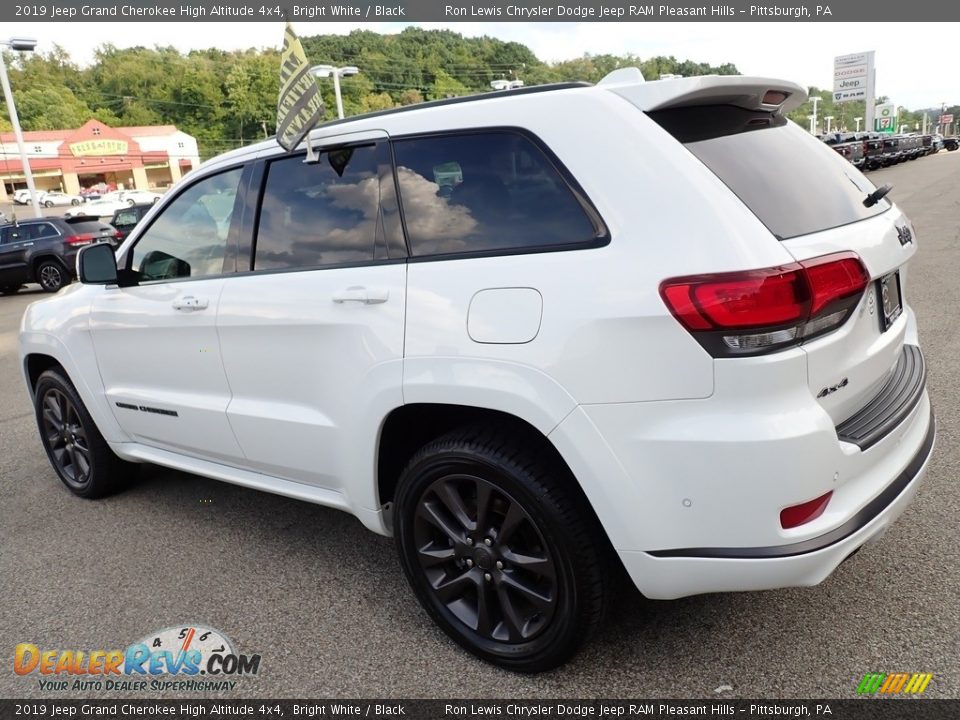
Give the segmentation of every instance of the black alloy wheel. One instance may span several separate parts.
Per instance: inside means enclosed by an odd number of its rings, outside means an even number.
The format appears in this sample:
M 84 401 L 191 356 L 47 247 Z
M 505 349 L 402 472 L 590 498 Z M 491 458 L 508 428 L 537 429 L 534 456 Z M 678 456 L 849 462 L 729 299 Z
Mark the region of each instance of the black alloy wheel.
M 427 444 L 413 456 L 399 478 L 393 511 L 395 540 L 403 569 L 421 605 L 446 634 L 474 655 L 508 669 L 521 672 L 539 672 L 559 666 L 575 653 L 601 619 L 608 594 L 610 550 L 605 536 L 576 482 L 542 446 L 543 438 L 503 434 L 495 430 L 480 427 L 457 430 Z
M 77 409 L 70 398 L 60 389 L 51 386 L 44 394 L 41 400 L 41 430 L 44 441 L 56 470 L 65 483 L 73 490 L 82 491 L 90 483 L 92 466 L 90 444 Z
M 420 566 L 437 600 L 455 617 L 483 638 L 494 641 L 516 643 L 533 639 L 550 623 L 558 603 L 557 572 L 555 562 L 537 525 L 520 504 L 502 489 L 475 475 L 452 472 L 433 482 L 420 499 L 414 524 L 414 534 Z
M 122 460 L 114 454 L 100 432 L 72 384 L 60 367 L 43 372 L 37 380 L 34 390 L 34 408 L 41 440 L 53 468 L 62 482 L 73 493 L 84 498 L 98 498 L 114 492 L 133 477 L 138 466 Z

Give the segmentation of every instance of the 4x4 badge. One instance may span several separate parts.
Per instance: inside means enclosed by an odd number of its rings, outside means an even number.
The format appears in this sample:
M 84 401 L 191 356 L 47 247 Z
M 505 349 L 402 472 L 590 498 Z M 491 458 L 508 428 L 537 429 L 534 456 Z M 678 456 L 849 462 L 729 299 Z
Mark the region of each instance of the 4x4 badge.
M 903 246 L 907 245 L 908 243 L 912 243 L 912 233 L 909 227 L 905 225 L 901 226 L 897 226 L 897 232 L 900 244 Z

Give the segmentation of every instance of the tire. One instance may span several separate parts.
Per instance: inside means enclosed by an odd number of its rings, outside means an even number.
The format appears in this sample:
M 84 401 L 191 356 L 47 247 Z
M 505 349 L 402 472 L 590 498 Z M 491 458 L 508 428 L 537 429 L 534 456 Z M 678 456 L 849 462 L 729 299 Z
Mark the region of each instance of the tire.
M 423 608 L 451 638 L 475 656 L 509 670 L 532 673 L 550 670 L 569 660 L 600 621 L 608 596 L 607 541 L 581 495 L 569 485 L 572 479 L 549 463 L 508 437 L 480 427 L 453 432 L 425 446 L 415 454 L 401 474 L 395 498 L 395 542 L 405 574 Z
M 137 469 L 137 465 L 123 461 L 114 454 L 102 436 L 70 381 L 60 368 L 43 372 L 37 381 L 34 398 L 35 413 L 42 443 L 53 468 L 64 485 L 75 495 L 90 499 L 102 497 L 115 492 L 131 480 Z
M 58 291 L 70 281 L 69 275 L 65 267 L 59 262 L 55 260 L 45 260 L 38 265 L 36 271 L 36 280 L 41 286 L 44 291 L 54 293 Z
M 136 203 L 135 199 L 131 199 L 133 198 L 130 199 L 126 201 L 127 205 L 131 207 L 135 205 Z
M 9 286 L 0 287 L 0 296 L 7 296 L 15 294 L 21 289 L 22 285 L 15 285 Z
M 76 198 L 75 198 L 71 200 L 71 205 L 73 206 L 77 206 L 81 204 L 81 200 Z
M 43 203 L 43 207 L 47 208 L 51 208 L 55 205 L 50 201 L 46 201 Z

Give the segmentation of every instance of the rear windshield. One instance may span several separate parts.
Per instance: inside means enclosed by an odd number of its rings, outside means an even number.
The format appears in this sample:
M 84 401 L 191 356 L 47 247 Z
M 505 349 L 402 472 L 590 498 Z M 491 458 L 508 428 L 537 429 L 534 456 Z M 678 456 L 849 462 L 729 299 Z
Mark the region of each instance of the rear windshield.
M 864 207 L 863 200 L 876 188 L 855 168 L 816 138 L 779 115 L 727 106 L 699 106 L 650 112 L 650 117 L 681 142 L 734 192 L 771 232 L 781 240 L 812 233 L 856 222 L 882 213 L 891 206 L 886 199 L 870 207 Z
M 67 220 L 72 232 L 79 233 L 96 233 L 101 232 L 104 230 L 109 230 L 110 226 L 100 221 L 88 220 Z

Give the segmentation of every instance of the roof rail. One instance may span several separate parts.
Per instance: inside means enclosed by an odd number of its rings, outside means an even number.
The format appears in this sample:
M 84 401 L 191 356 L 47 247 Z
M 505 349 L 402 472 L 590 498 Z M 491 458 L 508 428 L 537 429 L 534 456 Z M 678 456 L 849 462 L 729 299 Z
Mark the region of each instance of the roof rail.
M 430 101 L 394 108 L 355 115 L 340 119 L 335 119 L 318 124 L 315 129 L 320 129 L 364 119 L 385 116 L 423 109 L 513 96 L 534 94 L 569 89 L 591 87 L 592 83 L 578 81 L 529 86 L 499 91 L 494 91 Z

